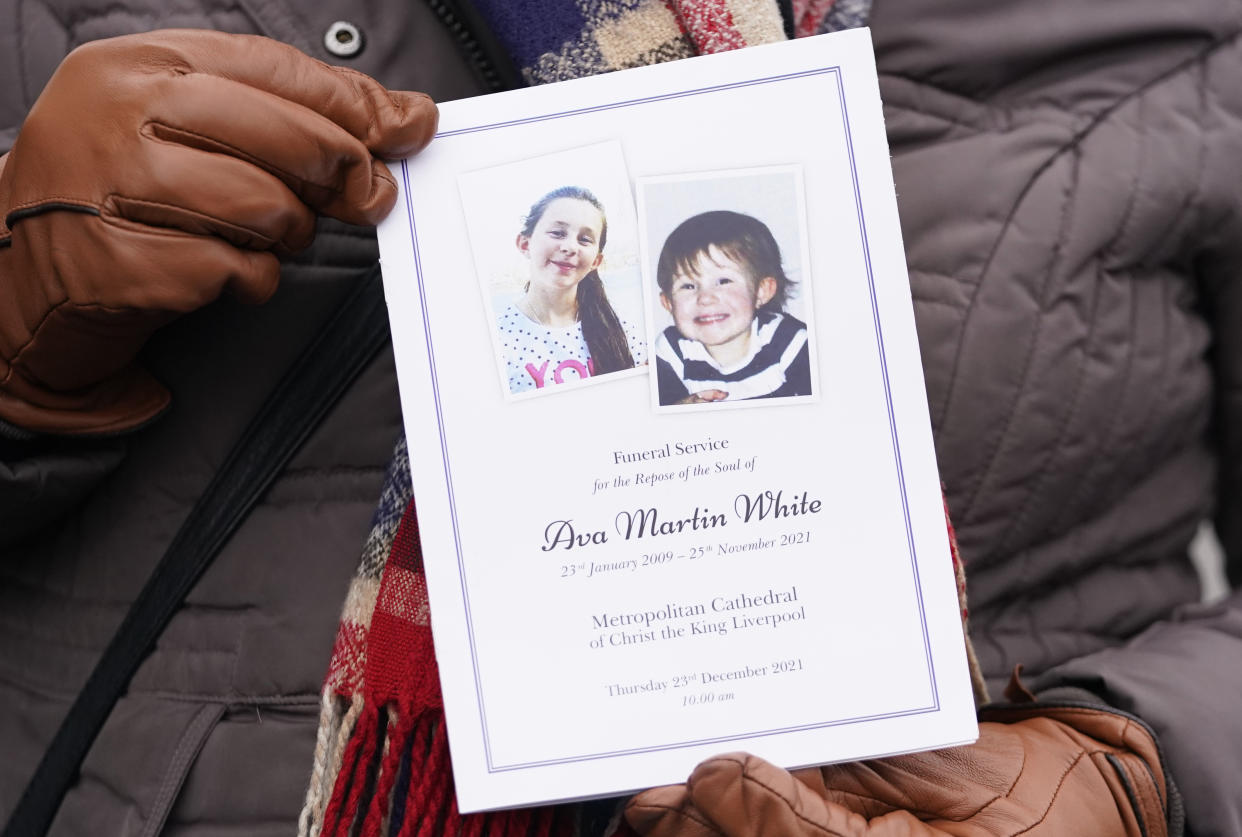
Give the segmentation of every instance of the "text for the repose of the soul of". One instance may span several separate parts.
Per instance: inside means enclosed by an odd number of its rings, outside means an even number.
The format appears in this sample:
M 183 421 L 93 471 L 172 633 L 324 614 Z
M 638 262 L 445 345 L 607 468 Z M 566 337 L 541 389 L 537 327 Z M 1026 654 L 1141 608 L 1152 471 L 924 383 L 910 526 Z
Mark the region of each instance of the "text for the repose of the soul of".
M 656 467 L 654 470 L 633 472 L 633 476 L 613 475 L 593 479 L 592 496 L 609 489 L 658 486 L 665 483 L 684 482 L 703 477 L 743 471 L 754 473 L 758 456 L 752 455 L 748 457 L 739 456 L 707 463 L 701 461 L 679 466 Z M 662 460 L 708 453 L 729 452 L 730 440 L 707 438 L 703 440 L 668 442 L 658 447 L 627 451 L 615 450 L 611 452 L 611 465 L 636 464 L 650 462 L 654 464 Z
M 696 506 L 687 514 L 669 515 L 654 506 L 618 511 L 612 521 L 615 534 L 625 540 L 663 536 L 722 527 L 729 524 L 728 515 Z M 809 498 L 807 491 L 793 491 L 787 496 L 783 490 L 763 490 L 753 493 L 741 493 L 734 498 L 732 511 L 736 520 L 744 524 L 770 519 L 782 519 L 818 514 L 822 509 L 822 500 Z M 550 521 L 544 528 L 542 551 L 582 548 L 609 543 L 609 531 L 603 528 L 583 528 L 575 525 L 571 518 Z

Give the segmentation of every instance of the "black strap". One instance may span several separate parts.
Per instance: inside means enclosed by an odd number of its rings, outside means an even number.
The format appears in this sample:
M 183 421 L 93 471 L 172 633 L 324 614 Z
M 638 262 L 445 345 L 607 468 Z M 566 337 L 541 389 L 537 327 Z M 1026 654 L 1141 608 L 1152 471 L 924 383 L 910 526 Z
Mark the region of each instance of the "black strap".
M 3 837 L 41 837 L 46 834 L 68 788 L 75 782 L 81 764 L 116 701 L 125 692 L 130 679 L 192 587 L 254 505 L 345 390 L 387 341 L 390 333 L 378 267 L 372 270 L 266 401 L 188 515 L 73 704 L 25 790 L 3 832 Z

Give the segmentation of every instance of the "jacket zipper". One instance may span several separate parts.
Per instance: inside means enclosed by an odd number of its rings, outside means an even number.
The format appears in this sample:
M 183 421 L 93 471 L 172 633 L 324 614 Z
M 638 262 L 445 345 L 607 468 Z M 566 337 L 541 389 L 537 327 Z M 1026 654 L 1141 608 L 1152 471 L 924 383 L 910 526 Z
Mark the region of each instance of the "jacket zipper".
M 456 40 L 461 50 L 492 93 L 527 86 L 520 74 L 509 59 L 503 47 L 491 32 L 482 16 L 469 5 L 469 0 L 426 0 L 428 6 L 437 16 Z

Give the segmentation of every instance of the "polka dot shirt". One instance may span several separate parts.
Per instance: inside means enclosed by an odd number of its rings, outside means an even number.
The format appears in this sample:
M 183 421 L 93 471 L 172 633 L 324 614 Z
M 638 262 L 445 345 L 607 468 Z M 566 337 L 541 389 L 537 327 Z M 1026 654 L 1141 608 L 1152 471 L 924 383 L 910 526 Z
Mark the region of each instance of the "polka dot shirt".
M 584 379 L 593 375 L 594 368 L 580 322 L 564 327 L 548 327 L 532 320 L 512 303 L 498 316 L 498 328 L 508 384 L 511 393 L 517 393 Z M 645 349 L 631 325 L 623 321 L 622 325 L 637 366 L 645 363 Z

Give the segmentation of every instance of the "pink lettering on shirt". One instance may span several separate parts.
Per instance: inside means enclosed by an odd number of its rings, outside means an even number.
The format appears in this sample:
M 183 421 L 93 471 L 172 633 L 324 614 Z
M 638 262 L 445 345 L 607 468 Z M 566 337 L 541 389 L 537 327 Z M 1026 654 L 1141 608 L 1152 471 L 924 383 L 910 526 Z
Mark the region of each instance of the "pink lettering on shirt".
M 535 382 L 536 388 L 543 388 L 545 385 L 545 377 L 549 361 L 545 360 L 537 370 L 532 363 L 525 364 L 525 369 Z
M 564 383 L 563 376 L 564 371 L 568 369 L 574 371 L 579 379 L 584 379 L 590 376 L 587 366 L 576 360 L 568 359 L 560 363 L 554 370 L 554 381 L 559 384 Z

